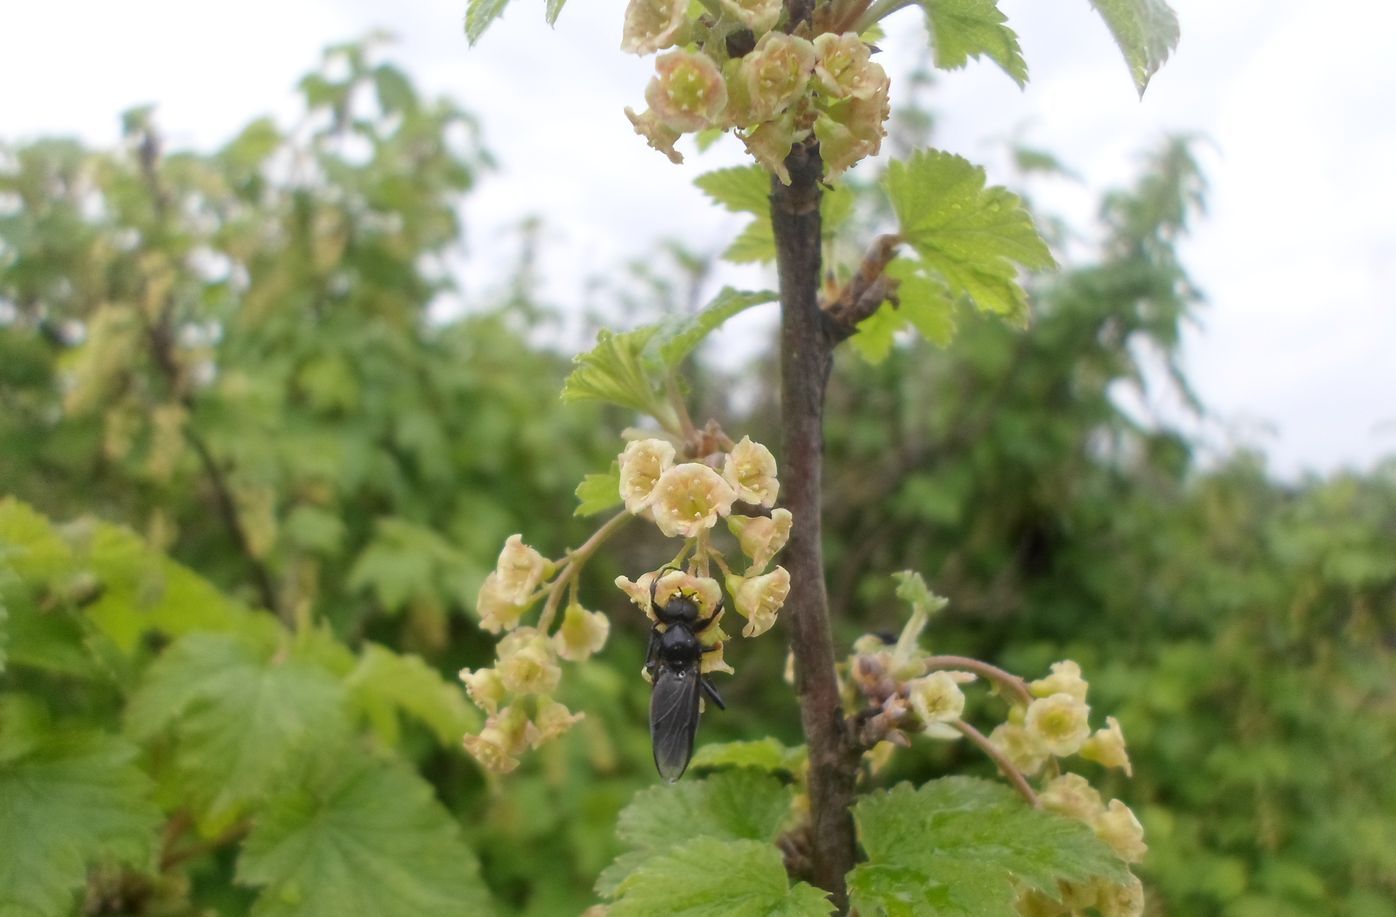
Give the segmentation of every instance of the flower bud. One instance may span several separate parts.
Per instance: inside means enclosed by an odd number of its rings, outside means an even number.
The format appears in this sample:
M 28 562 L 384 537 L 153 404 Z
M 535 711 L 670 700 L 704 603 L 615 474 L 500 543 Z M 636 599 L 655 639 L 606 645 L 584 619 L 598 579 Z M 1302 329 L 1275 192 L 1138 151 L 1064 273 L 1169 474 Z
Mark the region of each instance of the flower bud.
M 507 692 L 498 672 L 491 668 L 486 668 L 473 671 L 466 668 L 459 671 L 459 675 L 472 701 L 483 710 L 491 714 L 496 713 Z
M 1089 707 L 1073 696 L 1063 692 L 1035 700 L 1029 705 L 1025 718 L 1024 725 L 1028 732 L 1034 735 L 1048 753 L 1060 757 L 1074 754 L 1079 751 L 1090 734 L 1088 722 Z
M 578 603 L 567 605 L 561 625 L 553 637 L 554 646 L 559 657 L 574 662 L 584 661 L 604 646 L 609 633 L 609 619 L 602 612 L 589 612 Z
M 1047 759 L 1048 753 L 1043 747 L 1040 739 L 1022 726 L 1010 722 L 1001 724 L 992 731 L 988 737 L 989 741 L 1016 767 L 1026 776 L 1032 776 L 1041 770 Z
M 1130 863 L 1138 863 L 1142 861 L 1148 849 L 1143 839 L 1143 827 L 1128 806 L 1118 800 L 1111 800 L 1104 812 L 1097 815 L 1093 824 L 1096 834 L 1109 845 L 1120 858 Z
M 620 479 L 620 494 L 628 511 L 634 514 L 640 513 L 652 500 L 657 482 L 662 474 L 672 466 L 676 448 L 671 443 L 660 439 L 645 439 L 629 443 L 619 457 Z
M 718 518 L 729 515 L 736 493 L 730 485 L 709 466 L 698 463 L 684 463 L 673 467 L 664 472 L 657 483 L 650 508 L 662 533 L 669 537 L 679 536 L 691 538 L 714 526 Z
M 674 145 L 682 134 L 663 124 L 651 110 L 646 110 L 643 114 L 637 115 L 632 108 L 626 107 L 624 111 L 636 133 L 645 138 L 650 147 L 665 154 L 675 164 L 681 164 L 684 156 L 675 150 Z
M 498 558 L 496 568 L 497 586 L 503 596 L 516 605 L 524 605 L 547 573 L 549 562 L 535 549 L 523 543 L 519 533 L 509 536 Z
M 974 675 L 968 675 L 968 679 L 956 678 L 969 673 L 954 673 L 947 671 L 937 671 L 923 677 L 914 679 L 906 683 L 907 696 L 912 709 L 925 727 L 953 722 L 962 716 L 966 700 L 958 682 L 973 679 Z
M 506 689 L 516 695 L 550 695 L 557 687 L 561 674 L 552 645 L 546 635 L 531 627 L 525 627 L 514 631 L 500 641 L 497 648 L 498 659 L 496 669 Z
M 1070 659 L 1051 664 L 1051 673 L 1048 677 L 1031 682 L 1029 687 L 1033 695 L 1040 698 L 1059 693 L 1065 693 L 1080 701 L 1085 701 L 1088 689 L 1088 683 L 1082 679 L 1080 666 Z
M 687 20 L 688 0 L 631 0 L 625 14 L 621 50 L 639 55 L 645 55 L 674 45 Z
M 730 576 L 727 580 L 728 590 L 732 594 L 736 611 L 748 621 L 742 632 L 744 637 L 755 637 L 767 631 L 774 625 L 778 611 L 782 606 L 790 590 L 790 575 L 783 567 L 778 566 L 769 573 L 750 577 Z
M 786 508 L 773 509 L 771 517 L 752 517 L 732 515 L 727 518 L 728 528 L 738 540 L 741 550 L 752 561 L 747 571 L 748 575 L 764 572 L 772 559 L 787 543 L 793 523 L 793 516 Z
M 723 477 L 736 493 L 738 499 L 744 502 L 770 507 L 774 505 L 778 493 L 777 466 L 773 455 L 764 445 L 754 442 L 748 437 L 744 437 L 726 457 L 724 462 Z
M 720 0 L 721 8 L 724 13 L 743 24 L 759 37 L 768 32 L 778 22 L 782 9 L 782 0 Z
M 745 84 L 751 120 L 759 122 L 767 121 L 784 112 L 803 97 L 815 64 L 816 56 L 814 45 L 808 40 L 779 32 L 768 32 L 757 43 L 754 49 L 743 58 L 740 67 L 740 75 Z
M 1105 807 L 1099 792 L 1078 774 L 1066 773 L 1055 778 L 1038 794 L 1043 807 L 1049 810 L 1092 825 L 1095 819 L 1104 812 Z
M 533 720 L 535 734 L 531 736 L 532 747 L 536 748 L 568 731 L 574 724 L 584 718 L 584 713 L 572 714 L 567 707 L 549 697 L 544 697 L 539 700 Z
M 497 633 L 515 628 L 526 607 L 515 602 L 501 585 L 498 573 L 493 571 L 487 576 L 478 593 L 476 608 L 481 628 L 491 633 Z
M 644 95 L 652 111 L 665 126 L 680 133 L 701 130 L 718 120 L 727 102 L 726 84 L 716 64 L 704 54 L 682 50 L 674 50 L 661 55 L 656 60 L 656 75 L 650 82 Z
M 1125 741 L 1118 720 L 1114 717 L 1106 717 L 1106 727 L 1096 731 L 1085 743 L 1081 750 L 1081 756 L 1104 766 L 1123 769 L 1127 776 L 1132 776 L 1132 768 L 1125 745 Z

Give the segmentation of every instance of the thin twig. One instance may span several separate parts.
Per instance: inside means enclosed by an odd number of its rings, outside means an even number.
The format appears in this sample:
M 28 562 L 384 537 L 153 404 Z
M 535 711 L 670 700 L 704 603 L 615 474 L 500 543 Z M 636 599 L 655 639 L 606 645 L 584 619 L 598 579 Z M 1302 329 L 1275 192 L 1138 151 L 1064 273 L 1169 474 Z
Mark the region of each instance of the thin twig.
M 1009 690 L 1026 705 L 1031 704 L 1034 698 L 1026 682 L 1022 678 L 993 665 L 970 657 L 947 655 L 929 656 L 925 661 L 926 672 L 942 670 L 963 670 L 975 673 Z
M 621 510 L 599 528 L 579 547 L 568 552 L 557 577 L 549 589 L 546 601 L 539 620 L 538 629 L 545 634 L 552 624 L 565 588 L 575 579 L 592 554 L 610 537 L 634 517 L 628 510 Z
M 999 769 L 1029 804 L 1035 808 L 1040 807 L 1039 799 L 1022 772 L 985 736 L 973 726 L 961 720 L 957 720 L 950 724 L 967 737 L 995 762 Z

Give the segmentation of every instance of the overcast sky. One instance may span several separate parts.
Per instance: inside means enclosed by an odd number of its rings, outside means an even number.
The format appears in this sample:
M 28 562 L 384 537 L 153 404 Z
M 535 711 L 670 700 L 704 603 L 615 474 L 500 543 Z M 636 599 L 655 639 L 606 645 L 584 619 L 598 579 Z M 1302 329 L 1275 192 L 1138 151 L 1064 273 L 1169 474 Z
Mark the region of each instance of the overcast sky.
M 1139 101 L 1116 48 L 1085 0 L 1002 0 L 1020 38 L 1032 77 L 1024 92 L 991 66 L 972 65 L 939 81 L 939 145 L 982 160 L 993 139 L 1016 131 L 1089 177 L 1086 189 L 1059 183 L 1034 190 L 1036 197 L 1081 222 L 1090 216 L 1096 190 L 1130 180 L 1140 155 L 1169 131 L 1196 132 L 1213 141 L 1203 155 L 1212 187 L 1210 212 L 1185 249 L 1187 264 L 1210 300 L 1186 346 L 1186 364 L 1203 399 L 1226 423 L 1208 427 L 1214 442 L 1233 430 L 1266 448 L 1281 473 L 1368 464 L 1396 450 L 1396 86 L 1390 59 L 1396 45 L 1396 5 L 1373 0 L 1328 5 L 1305 0 L 1173 0 L 1184 33 L 1177 53 Z M 542 24 L 542 0 L 517 0 L 475 49 L 467 49 L 461 28 L 465 0 L 246 0 L 234 5 L 175 0 L 0 0 L 0 138 L 17 139 L 62 132 L 96 143 L 115 142 L 120 110 L 153 101 L 172 145 L 212 148 L 257 114 L 295 112 L 294 84 L 326 46 L 384 26 L 401 39 L 392 53 L 430 92 L 452 94 L 477 115 L 503 169 L 486 180 L 467 206 L 471 251 L 461 269 L 467 290 L 489 284 L 511 250 L 504 230 L 531 213 L 546 218 L 547 298 L 559 304 L 580 303 L 586 274 L 642 252 L 652 237 L 681 237 L 700 247 L 717 248 L 741 222 L 705 204 L 689 182 L 701 170 L 742 160 L 734 142 L 682 167 L 673 166 L 631 133 L 621 108 L 639 106 L 652 63 L 617 51 L 624 0 L 571 0 L 554 31 Z M 918 12 L 906 9 L 890 18 L 885 64 L 895 77 L 926 46 Z

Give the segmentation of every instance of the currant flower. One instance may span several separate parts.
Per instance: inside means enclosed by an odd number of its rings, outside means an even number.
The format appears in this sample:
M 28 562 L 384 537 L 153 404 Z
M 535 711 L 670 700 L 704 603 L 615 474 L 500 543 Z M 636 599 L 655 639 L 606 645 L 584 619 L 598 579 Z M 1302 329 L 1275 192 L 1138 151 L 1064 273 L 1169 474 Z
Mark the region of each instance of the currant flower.
M 600 612 L 590 612 L 575 602 L 567 605 L 561 625 L 553 637 L 554 648 L 560 658 L 574 662 L 583 662 L 604 646 L 609 633 L 610 623 L 606 615 Z
M 1038 794 L 1040 802 L 1047 809 L 1092 825 L 1096 818 L 1105 812 L 1105 805 L 1098 791 L 1082 776 L 1072 773 L 1067 773 L 1054 778 Z
M 727 518 L 728 528 L 737 539 L 742 552 L 751 560 L 746 575 L 762 573 L 774 557 L 787 543 L 793 523 L 793 516 L 786 508 L 773 509 L 770 517 L 752 517 L 732 515 Z
M 496 670 L 488 668 L 473 671 L 466 668 L 459 671 L 459 675 L 472 701 L 483 710 L 491 714 L 497 712 L 507 693 L 502 680 Z
M 1038 773 L 1047 761 L 1048 753 L 1037 736 L 1020 725 L 1011 722 L 1000 724 L 988 736 L 989 741 L 1020 771 L 1026 776 L 1032 776 Z
M 794 118 L 788 113 L 764 123 L 747 135 L 741 138 L 747 150 L 762 166 L 775 175 L 784 185 L 789 185 L 791 180 L 785 161 L 793 147 L 796 137 L 796 126 Z
M 1142 884 L 1138 877 L 1131 875 L 1126 883 L 1113 885 L 1102 883 L 1097 886 L 1097 899 L 1095 905 L 1102 917 L 1142 917 L 1145 910 L 1145 898 Z
M 912 710 L 923 725 L 924 731 L 941 738 L 956 738 L 960 733 L 944 725 L 960 719 L 963 714 L 966 698 L 958 685 L 974 680 L 975 676 L 969 673 L 946 671 L 938 671 L 906 682 L 907 697 Z
M 1048 753 L 1061 758 L 1079 751 L 1090 734 L 1088 722 L 1089 708 L 1084 702 L 1067 693 L 1063 692 L 1034 700 L 1027 709 L 1024 727 Z
M 709 466 L 698 463 L 686 463 L 674 466 L 663 473 L 655 486 L 655 494 L 650 507 L 660 530 L 668 537 L 681 536 L 689 539 L 714 526 L 718 518 L 728 516 L 737 495 L 735 490 Z
M 678 43 L 677 39 L 687 21 L 688 0 L 631 0 L 626 9 L 621 50 L 639 55 L 644 55 L 667 48 Z
M 741 635 L 748 638 L 758 636 L 771 628 L 790 590 L 790 575 L 784 567 L 778 566 L 769 573 L 750 577 L 729 576 L 727 583 L 729 592 L 733 596 L 735 608 L 738 614 L 747 619 Z
M 693 600 L 698 607 L 700 618 L 708 618 L 713 616 L 721 599 L 721 587 L 715 579 L 675 570 L 663 573 L 654 591 L 655 602 L 662 607 L 666 605 L 678 594 Z
M 536 742 L 537 729 L 520 706 L 511 705 L 489 717 L 478 736 L 467 734 L 463 739 L 464 748 L 489 772 L 501 774 L 510 772 L 518 766 L 518 756 Z
M 631 107 L 625 107 L 624 112 L 634 128 L 635 132 L 646 139 L 649 146 L 657 151 L 664 153 L 674 164 L 682 164 L 683 156 L 674 147 L 682 133 L 663 124 L 654 113 L 649 110 L 637 115 Z
M 490 633 L 498 633 L 511 630 L 516 626 L 525 609 L 524 605 L 512 601 L 512 593 L 502 586 L 497 572 L 490 572 L 484 581 L 477 596 L 476 609 L 480 619 L 480 627 Z
M 855 32 L 847 32 L 840 35 L 825 33 L 816 37 L 812 43 L 817 55 L 814 71 L 814 77 L 819 88 L 832 99 L 870 98 L 884 90 L 888 79 L 881 65 L 871 61 L 871 48 Z
M 1142 826 L 1128 806 L 1116 799 L 1111 801 L 1103 812 L 1097 815 L 1092 825 L 1098 837 L 1105 841 L 1120 858 L 1129 863 L 1139 863 L 1143 860 L 1148 848 L 1143 839 L 1144 835 Z
M 756 35 L 760 36 L 768 32 L 778 22 L 782 9 L 782 0 L 720 0 L 721 10 L 748 28 Z
M 766 122 L 784 112 L 803 96 L 815 66 L 816 54 L 814 45 L 806 39 L 779 32 L 767 32 L 757 43 L 754 49 L 741 59 L 740 72 L 749 100 L 749 116 L 755 121 Z
M 618 576 L 614 581 L 615 585 L 625 593 L 635 605 L 643 611 L 651 620 L 655 620 L 651 598 L 651 587 L 659 572 L 643 573 L 638 580 L 631 581 L 627 576 Z
M 718 120 L 727 103 L 727 89 L 721 73 L 716 64 L 706 55 L 685 50 L 673 50 L 656 57 L 656 74 L 647 87 L 645 97 L 652 111 L 664 125 L 673 130 L 684 132 L 701 130 Z
M 1080 701 L 1085 701 L 1089 685 L 1082 677 L 1080 666 L 1071 659 L 1052 663 L 1050 676 L 1030 682 L 1029 688 L 1035 697 L 1043 698 L 1058 693 L 1065 693 Z
M 531 738 L 531 745 L 535 748 L 564 734 L 577 722 L 584 718 L 584 714 L 580 713 L 573 714 L 567 707 L 551 698 L 540 698 L 532 721 L 535 728 Z
M 656 484 L 663 473 L 673 465 L 676 450 L 670 442 L 658 439 L 647 439 L 630 442 L 619 456 L 620 494 L 628 511 L 638 515 L 653 499 Z
M 505 688 L 514 695 L 551 695 L 560 681 L 561 673 L 552 644 L 546 635 L 531 626 L 514 630 L 501 640 L 497 647 L 498 659 L 496 669 Z
M 769 507 L 773 507 L 779 490 L 776 461 L 768 448 L 761 444 L 754 442 L 748 437 L 743 437 L 727 455 L 724 462 L 723 477 L 736 493 L 738 499 L 744 502 Z
M 517 605 L 524 605 L 547 573 L 549 562 L 537 550 L 523 543 L 521 534 L 510 535 L 498 558 L 496 567 L 497 587 L 505 598 Z
M 1081 755 L 1088 760 L 1094 761 L 1106 767 L 1123 769 L 1126 775 L 1132 777 L 1132 768 L 1119 722 L 1114 716 L 1106 717 L 1106 727 L 1098 730 L 1085 742 L 1081 750 Z

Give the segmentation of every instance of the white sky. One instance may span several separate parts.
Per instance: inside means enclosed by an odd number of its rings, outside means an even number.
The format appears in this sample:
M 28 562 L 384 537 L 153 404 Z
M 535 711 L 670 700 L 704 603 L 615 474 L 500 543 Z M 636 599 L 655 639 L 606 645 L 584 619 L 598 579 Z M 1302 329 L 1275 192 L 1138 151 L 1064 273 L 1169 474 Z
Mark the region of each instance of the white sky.
M 1089 177 L 1089 190 L 1058 183 L 1034 189 L 1035 196 L 1081 222 L 1090 217 L 1096 189 L 1129 181 L 1140 154 L 1171 130 L 1204 133 L 1215 145 L 1203 154 L 1212 188 L 1210 213 L 1186 248 L 1187 264 L 1210 300 L 1186 346 L 1186 361 L 1201 398 L 1225 421 L 1209 429 L 1215 441 L 1237 430 L 1266 448 L 1281 473 L 1368 464 L 1396 447 L 1396 77 L 1389 62 L 1396 45 L 1396 6 L 1376 0 L 1327 5 L 1306 0 L 1172 0 L 1183 24 L 1180 48 L 1140 102 L 1108 33 L 1084 0 L 1005 0 L 1000 4 L 1019 34 L 1033 79 L 1022 92 L 992 66 L 977 65 L 942 77 L 936 95 L 941 146 L 983 160 L 993 139 L 1016 131 Z M 517 0 L 475 49 L 467 49 L 461 27 L 465 0 L 248 0 L 232 5 L 182 0 L 0 0 L 0 136 L 11 140 L 61 132 L 101 144 L 117 140 L 119 111 L 152 101 L 173 146 L 214 147 L 257 114 L 295 112 L 294 85 L 326 46 L 385 26 L 401 39 L 391 54 L 430 92 L 452 94 L 477 115 L 503 170 L 488 177 L 466 207 L 471 253 L 461 269 L 467 290 L 495 282 L 514 249 L 506 230 L 530 213 L 545 217 L 547 297 L 558 304 L 580 304 L 587 275 L 641 253 L 654 237 L 681 237 L 698 247 L 718 248 L 742 222 L 705 204 L 689 180 L 709 167 L 742 161 L 734 143 L 676 168 L 633 135 L 620 109 L 640 104 L 652 63 L 617 51 L 624 0 L 571 0 L 554 31 L 543 25 L 540 0 Z M 925 45 L 918 14 L 905 10 L 888 20 L 886 66 L 895 77 Z M 762 282 L 748 273 L 717 278 L 738 283 Z

